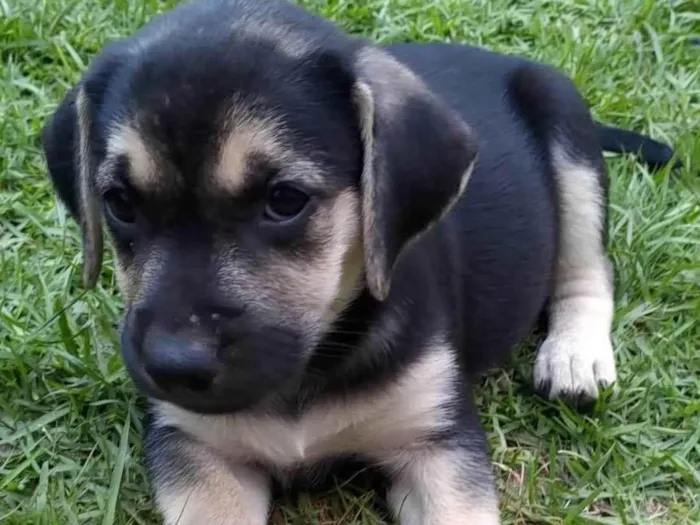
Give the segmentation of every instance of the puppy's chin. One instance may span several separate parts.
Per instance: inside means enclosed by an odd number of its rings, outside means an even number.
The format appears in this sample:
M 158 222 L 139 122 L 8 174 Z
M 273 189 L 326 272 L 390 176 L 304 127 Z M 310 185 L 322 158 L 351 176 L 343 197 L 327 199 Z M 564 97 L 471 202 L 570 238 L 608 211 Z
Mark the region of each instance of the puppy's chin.
M 278 395 L 276 391 L 270 391 L 267 396 L 263 396 L 257 400 L 245 399 L 238 397 L 234 398 L 216 395 L 194 396 L 186 392 L 179 394 L 168 393 L 167 395 L 149 395 L 148 397 L 153 400 L 163 401 L 186 411 L 202 415 L 231 415 L 264 407 L 271 403 L 271 400 L 277 399 Z
M 241 371 L 222 384 L 214 384 L 209 390 L 198 392 L 183 388 L 173 387 L 166 391 L 153 382 L 142 369 L 126 366 L 133 382 L 137 389 L 148 398 L 166 402 L 191 412 L 210 415 L 222 414 L 232 414 L 244 411 L 274 406 L 277 400 L 286 399 L 299 383 L 300 371 L 290 371 L 288 379 L 278 384 L 265 385 L 263 380 L 259 379 L 259 375 L 252 372 Z
M 167 403 L 190 412 L 205 415 L 224 415 L 233 414 L 255 408 L 259 404 L 254 402 L 250 403 L 243 402 L 241 399 L 234 400 L 211 395 L 201 396 L 194 396 L 187 392 L 177 393 L 170 393 L 164 394 L 161 390 L 160 392 L 147 394 L 150 399 L 167 402 Z

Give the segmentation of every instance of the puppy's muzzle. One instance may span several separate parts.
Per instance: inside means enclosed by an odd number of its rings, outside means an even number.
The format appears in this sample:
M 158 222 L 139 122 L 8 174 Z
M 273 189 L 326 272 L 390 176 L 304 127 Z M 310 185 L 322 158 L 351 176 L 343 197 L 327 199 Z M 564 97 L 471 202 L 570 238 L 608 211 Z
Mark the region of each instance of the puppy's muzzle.
M 180 390 L 196 392 L 205 392 L 209 390 L 216 379 L 217 371 L 217 358 L 215 348 L 183 334 L 173 335 L 156 327 L 149 330 L 145 336 L 141 350 L 141 356 L 145 371 L 154 383 L 165 392 Z
M 261 323 L 261 316 L 247 308 L 237 308 L 205 302 L 204 306 L 174 299 L 177 295 L 167 295 L 167 300 L 144 300 L 130 309 L 124 321 L 121 340 L 122 352 L 127 369 L 137 388 L 147 396 L 169 402 L 193 411 L 205 413 L 228 413 L 251 407 L 292 387 L 304 371 L 308 345 L 298 331 L 284 327 L 279 323 Z
M 122 349 L 130 371 L 139 386 L 149 394 L 164 398 L 207 397 L 215 392 L 223 374 L 222 354 L 236 344 L 235 322 L 240 315 L 238 311 L 232 312 L 230 308 L 204 308 L 197 312 L 175 313 L 168 308 L 164 314 L 161 307 L 136 306 L 127 315 L 122 336 Z

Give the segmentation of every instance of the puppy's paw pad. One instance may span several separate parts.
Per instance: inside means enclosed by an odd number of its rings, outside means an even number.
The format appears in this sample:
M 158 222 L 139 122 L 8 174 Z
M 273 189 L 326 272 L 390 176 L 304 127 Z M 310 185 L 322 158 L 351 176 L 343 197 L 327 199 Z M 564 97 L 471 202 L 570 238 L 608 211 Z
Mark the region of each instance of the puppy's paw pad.
M 572 406 L 584 406 L 593 403 L 598 397 L 599 389 L 605 389 L 616 383 L 616 371 L 612 345 L 609 338 L 590 339 L 577 334 L 572 336 L 565 335 L 549 336 L 539 348 L 534 370 L 535 388 L 550 399 L 560 398 Z

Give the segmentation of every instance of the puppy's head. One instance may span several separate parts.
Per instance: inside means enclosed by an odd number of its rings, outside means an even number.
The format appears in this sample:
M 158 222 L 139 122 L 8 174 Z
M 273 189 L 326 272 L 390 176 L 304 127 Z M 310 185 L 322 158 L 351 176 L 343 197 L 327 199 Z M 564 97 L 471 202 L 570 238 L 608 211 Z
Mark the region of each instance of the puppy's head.
M 103 50 L 79 84 L 65 98 L 44 130 L 43 140 L 49 171 L 58 194 L 83 229 L 85 284 L 95 285 L 101 263 L 103 222 L 110 235 L 117 255 L 119 284 L 127 307 L 122 334 L 122 353 L 133 380 L 147 394 L 200 412 L 224 412 L 249 407 L 294 388 L 303 376 L 306 364 L 331 324 L 365 287 L 380 302 L 388 297 L 392 273 L 406 245 L 439 219 L 462 191 L 476 152 L 468 130 L 411 72 L 385 53 L 340 33 L 326 23 L 288 6 L 256 16 L 263 3 L 245 3 L 245 16 L 222 13 L 173 12 L 132 38 Z M 294 30 L 284 23 L 297 16 Z

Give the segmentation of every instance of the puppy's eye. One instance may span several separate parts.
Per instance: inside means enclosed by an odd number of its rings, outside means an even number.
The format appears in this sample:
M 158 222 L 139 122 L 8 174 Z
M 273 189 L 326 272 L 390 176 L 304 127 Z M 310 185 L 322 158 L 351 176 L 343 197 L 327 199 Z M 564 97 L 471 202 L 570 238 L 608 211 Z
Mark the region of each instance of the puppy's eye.
M 133 205 L 127 194 L 122 189 L 110 189 L 104 195 L 104 201 L 107 212 L 111 219 L 115 222 L 129 225 L 135 222 L 136 216 Z
M 274 221 L 280 222 L 292 219 L 300 214 L 305 208 L 309 200 L 309 196 L 302 191 L 288 184 L 277 184 L 271 188 L 268 194 L 265 212 L 266 217 Z

